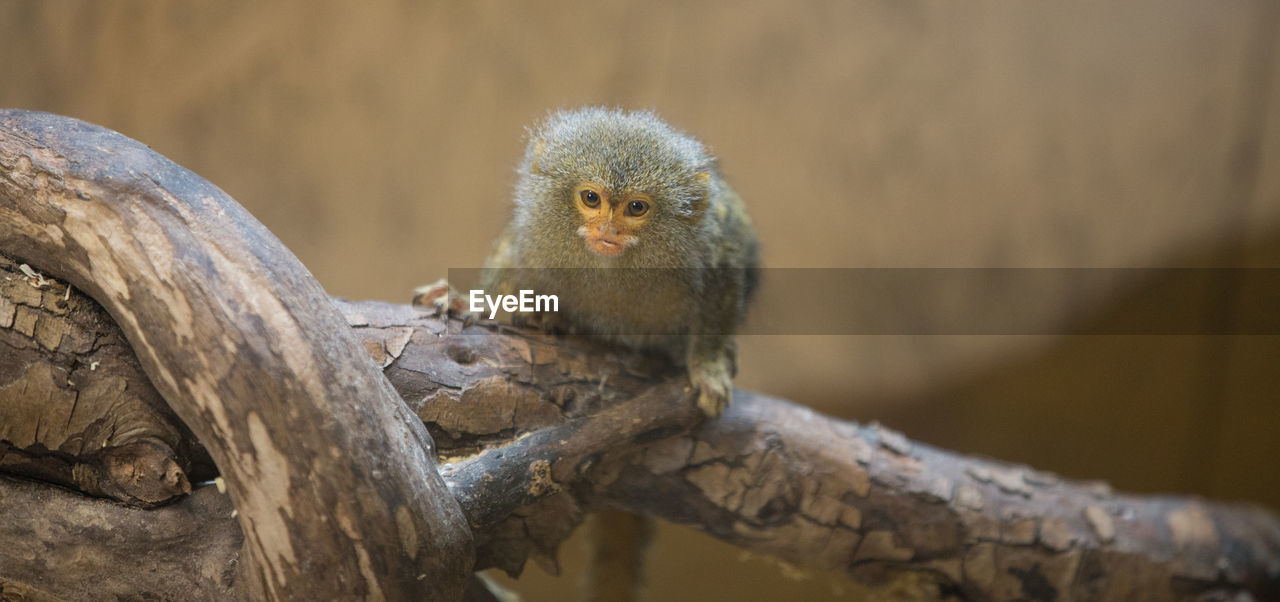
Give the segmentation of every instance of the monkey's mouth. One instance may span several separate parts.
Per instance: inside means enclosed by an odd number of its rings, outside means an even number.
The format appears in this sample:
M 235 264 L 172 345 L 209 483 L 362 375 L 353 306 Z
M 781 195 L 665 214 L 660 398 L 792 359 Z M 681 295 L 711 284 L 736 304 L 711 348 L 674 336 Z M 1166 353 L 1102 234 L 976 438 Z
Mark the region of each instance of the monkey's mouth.
M 615 256 L 621 253 L 625 247 L 624 241 L 601 238 L 588 238 L 586 241 L 589 249 L 597 254 L 605 256 Z

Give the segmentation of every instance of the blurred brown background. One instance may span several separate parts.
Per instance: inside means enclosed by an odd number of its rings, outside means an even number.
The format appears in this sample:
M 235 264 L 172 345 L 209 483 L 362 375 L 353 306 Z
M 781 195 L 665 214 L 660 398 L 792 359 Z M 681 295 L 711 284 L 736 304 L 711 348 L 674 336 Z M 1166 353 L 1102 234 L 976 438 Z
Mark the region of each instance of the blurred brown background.
M 755 216 L 769 267 L 1119 267 L 1280 266 L 1280 4 L 1271 1 L 1094 3 L 712 2 L 270 2 L 0 1 L 0 106 L 52 111 L 101 124 L 140 140 L 225 189 L 277 234 L 336 296 L 407 301 L 412 287 L 482 261 L 505 219 L 524 127 L 551 109 L 593 103 L 652 109 L 710 144 Z M 1187 492 L 1280 506 L 1280 336 L 751 336 L 742 341 L 741 386 L 785 396 L 837 415 L 884 422 L 932 445 L 1007 459 L 1140 492 Z M 825 576 L 796 579 L 683 527 L 664 527 L 652 558 L 652 599 L 819 599 L 853 594 Z M 1165 303 L 1168 287 L 1118 287 L 1101 296 L 1064 297 L 1062 312 L 1085 310 L 1116 319 Z M 561 554 L 566 575 L 552 580 L 532 565 L 515 587 L 532 600 L 560 599 L 573 590 L 584 551 L 573 541 Z M 1191 314 L 1229 322 L 1244 299 L 1230 278 L 1202 282 L 1190 297 Z M 997 313 L 1020 302 L 977 287 L 954 295 L 986 295 Z M 838 300 L 807 302 L 796 296 L 791 311 L 839 311 Z

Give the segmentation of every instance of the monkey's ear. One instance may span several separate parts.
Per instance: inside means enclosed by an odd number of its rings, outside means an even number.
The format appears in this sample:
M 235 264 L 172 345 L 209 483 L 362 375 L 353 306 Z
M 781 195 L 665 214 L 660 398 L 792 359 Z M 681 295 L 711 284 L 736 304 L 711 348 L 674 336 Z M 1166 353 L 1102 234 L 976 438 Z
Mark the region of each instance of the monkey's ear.
M 541 174 L 542 172 L 540 165 L 544 152 L 544 144 L 542 140 L 538 138 L 534 143 L 531 153 L 530 166 L 530 172 L 536 174 Z
M 697 193 L 691 208 L 696 214 L 700 215 L 706 210 L 711 191 L 711 172 L 700 172 L 694 175 L 694 186 Z

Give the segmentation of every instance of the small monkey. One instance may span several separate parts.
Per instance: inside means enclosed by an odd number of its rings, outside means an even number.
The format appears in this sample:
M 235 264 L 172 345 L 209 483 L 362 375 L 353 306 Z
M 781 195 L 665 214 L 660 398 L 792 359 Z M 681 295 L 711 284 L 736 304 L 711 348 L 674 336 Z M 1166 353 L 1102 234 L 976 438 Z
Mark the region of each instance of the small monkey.
M 698 405 L 707 416 L 717 417 L 730 403 L 737 356 L 732 334 L 741 321 L 757 279 L 759 259 L 757 239 L 744 205 L 717 170 L 716 162 L 699 141 L 668 126 L 653 113 L 589 108 L 555 113 L 532 131 L 518 174 L 514 214 L 487 261 L 482 287 L 507 295 L 523 289 L 557 294 L 560 305 L 558 313 L 539 315 L 544 327 L 603 337 L 631 348 L 660 353 L 687 367 L 691 384 L 698 389 Z
M 756 282 L 759 262 L 756 235 L 742 203 L 717 170 L 715 160 L 697 140 L 673 129 L 652 113 L 590 108 L 555 113 L 531 131 L 525 155 L 518 171 L 514 215 L 489 256 L 481 283 L 485 291 L 509 296 L 523 289 L 559 297 L 559 311 L 535 316 L 545 329 L 599 336 L 628 347 L 658 353 L 687 368 L 690 382 L 698 391 L 697 405 L 709 417 L 719 416 L 731 400 L 736 351 L 732 335 L 743 316 Z M 600 512 L 588 529 L 594 554 L 588 572 L 586 596 L 592 600 L 631 601 L 640 591 L 643 552 L 653 526 L 651 520 L 617 511 Z

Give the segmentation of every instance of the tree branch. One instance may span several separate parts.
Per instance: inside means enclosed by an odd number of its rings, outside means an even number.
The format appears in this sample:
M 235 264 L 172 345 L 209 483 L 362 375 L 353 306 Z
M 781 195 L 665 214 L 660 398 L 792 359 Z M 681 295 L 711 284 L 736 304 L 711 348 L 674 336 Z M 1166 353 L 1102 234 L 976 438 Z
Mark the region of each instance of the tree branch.
M 367 361 L 320 286 L 279 241 L 222 191 L 136 142 L 111 131 L 68 118 L 39 113 L 0 110 L 0 248 L 14 257 L 57 276 L 97 299 L 120 327 L 152 384 L 213 457 L 227 484 L 246 537 L 240 569 L 241 596 L 320 599 L 335 597 L 443 598 L 461 595 L 469 569 L 472 545 L 459 509 L 436 472 L 430 440 L 420 422 L 407 415 L 390 385 Z
M 1248 592 L 1261 600 L 1275 595 L 1280 576 L 1280 518 L 1259 509 L 1183 498 L 1119 496 L 1100 483 L 1076 483 L 1024 467 L 956 455 L 913 442 L 890 430 L 832 419 L 782 400 L 742 391 L 722 418 L 702 425 L 679 373 L 659 362 L 578 340 L 483 325 L 450 335 L 447 324 L 411 306 L 335 301 L 367 351 L 435 436 L 448 488 L 460 502 L 477 541 L 477 568 L 496 566 L 518 575 L 529 556 L 555 572 L 555 551 L 588 511 L 616 507 L 696 527 L 735 545 L 798 565 L 842 573 L 863 584 L 910 589 L 915 597 L 936 598 L 955 593 L 984 599 L 1062 598 L 1123 600 L 1144 596 L 1192 598 Z M 207 488 L 153 513 L 206 521 L 225 537 L 231 507 Z M 149 541 L 141 523 L 122 518 L 139 512 L 58 491 L 60 503 L 112 511 L 94 523 L 112 525 L 121 540 Z M 40 517 L 27 516 L 16 524 L 0 520 L 0 540 L 20 539 Z M 197 590 L 215 599 L 228 584 L 179 582 L 189 598 Z M 32 575 L 20 548 L 13 559 L 0 549 L 0 566 L 14 566 L 16 575 Z M 0 504 L 31 508 L 33 487 L 24 485 Z M 205 554 L 200 575 L 234 559 Z M 67 530 L 62 544 L 90 545 L 85 534 Z M 192 559 L 169 562 L 170 572 L 190 571 Z M 85 378 L 108 378 L 95 370 Z
M 269 595 L 328 598 L 345 594 L 458 598 L 473 566 L 519 573 L 530 556 L 554 573 L 556 548 L 588 512 L 615 506 L 696 527 L 735 545 L 921 598 L 954 595 L 982 599 L 1280 598 L 1280 518 L 1261 509 L 1176 497 L 1134 497 L 1011 464 L 960 456 L 909 441 L 899 433 L 826 417 L 788 402 L 742 391 L 722 418 L 704 424 L 679 371 L 658 361 L 593 343 L 488 325 L 459 329 L 412 306 L 325 300 L 266 232 L 216 190 L 113 133 L 45 116 L 0 114 L 0 250 L 75 284 L 75 290 L 0 260 L 0 430 L 0 468 L 136 504 L 173 503 L 145 511 L 67 490 L 0 477 L 0 594 L 73 599 L 106 595 L 199 599 Z M 204 486 L 185 496 L 183 483 L 211 476 L 196 439 L 208 448 L 232 495 Z M 287 542 L 271 541 L 262 525 L 283 519 Z M 306 566 L 324 566 L 309 584 L 296 581 Z M 299 563 L 279 562 L 287 544 Z M 79 289 L 102 301 L 111 319 Z M 280 306 L 289 319 L 262 309 Z

